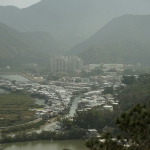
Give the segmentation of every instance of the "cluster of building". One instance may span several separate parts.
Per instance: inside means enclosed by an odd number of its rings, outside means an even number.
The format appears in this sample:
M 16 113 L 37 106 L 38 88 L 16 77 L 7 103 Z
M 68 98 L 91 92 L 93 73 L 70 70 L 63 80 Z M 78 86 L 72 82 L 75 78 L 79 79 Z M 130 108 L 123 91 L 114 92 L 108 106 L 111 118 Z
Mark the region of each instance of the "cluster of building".
M 15 81 L 15 82 L 4 79 L 0 79 L 0 88 L 6 89 L 13 92 L 21 92 L 23 91 L 28 93 L 32 96 L 38 97 L 44 99 L 45 99 L 45 105 L 43 108 L 37 109 L 33 109 L 31 110 L 35 111 L 35 118 L 39 118 L 48 119 L 52 117 L 57 116 L 60 114 L 65 114 L 69 112 L 71 105 L 73 95 L 79 93 L 83 93 L 90 90 L 91 88 L 89 87 L 91 86 L 86 83 L 76 83 L 74 79 L 63 79 L 59 81 L 51 81 L 45 85 L 45 84 L 33 82 L 25 82 Z
M 63 88 L 59 86 L 56 86 L 56 85 L 52 83 L 48 85 L 32 86 L 28 91 L 32 96 L 37 96 L 42 98 L 45 99 L 45 103 L 46 103 L 45 107 L 42 109 L 36 109 L 36 113 L 35 118 L 39 118 L 42 117 L 44 119 L 48 119 L 52 117 L 57 116 L 60 114 L 63 114 L 68 113 L 71 104 L 72 94 L 70 91 L 66 90 Z
M 91 110 L 94 107 L 100 111 L 108 111 L 112 112 L 115 108 L 118 108 L 119 104 L 119 102 L 116 97 L 114 97 L 110 94 L 105 94 L 104 92 L 106 88 L 112 88 L 113 90 L 117 90 L 121 88 L 121 86 L 126 86 L 120 82 L 121 76 L 122 75 L 116 75 L 91 76 L 91 77 L 86 78 L 78 77 L 64 77 L 60 79 L 57 81 L 49 81 L 45 84 L 34 82 L 17 82 L 19 81 L 14 82 L 4 79 L 0 79 L 0 88 L 4 88 L 15 92 L 24 91 L 28 93 L 32 96 L 38 97 L 43 99 L 45 100 L 45 104 L 42 108 L 38 108 L 30 109 L 30 110 L 35 112 L 35 119 L 41 118 L 45 120 L 48 120 L 53 117 L 57 117 L 59 115 L 64 115 L 68 117 L 73 100 L 76 95 L 76 94 L 80 94 L 80 99 L 76 102 L 76 106 L 72 107 L 76 107 L 75 114 L 78 110 L 79 112 Z M 96 129 L 88 129 L 85 138 L 98 137 L 100 136 L 97 131 Z M 61 128 L 60 122 L 54 122 L 50 124 L 51 126 L 47 129 L 52 131 L 55 130 L 56 132 L 60 132 Z M 107 126 L 101 130 L 103 131 L 101 132 L 113 132 L 114 128 L 108 127 Z M 97 91 L 93 89 L 93 85 L 97 87 Z M 100 139 L 100 142 L 104 142 L 106 140 L 104 139 Z
M 96 106 L 98 106 L 100 110 L 113 111 L 114 107 L 117 107 L 118 106 L 118 102 L 120 102 L 116 99 L 110 94 L 106 94 L 106 95 L 103 93 L 105 88 L 101 88 L 103 89 L 95 91 L 90 91 L 86 93 L 84 93 L 81 100 L 79 101 L 78 102 L 78 106 L 77 111 L 87 111 L 91 109 Z M 112 88 L 115 88 L 115 84 L 114 87 Z M 109 87 L 108 85 L 107 87 Z
M 80 101 L 78 101 L 78 104 L 77 111 L 86 111 L 91 109 L 96 106 L 100 106 L 98 107 L 102 110 L 106 110 L 113 111 L 114 107 L 118 107 L 118 100 L 110 94 L 105 94 L 104 92 L 106 88 L 111 88 L 115 91 L 120 89 L 120 87 L 126 86 L 123 84 L 121 84 L 121 77 L 120 75 L 114 76 L 107 75 L 103 76 L 94 76 L 87 78 L 76 77 L 68 78 L 65 77 L 54 83 L 64 88 L 65 90 L 69 90 L 73 94 L 82 94 Z M 98 90 L 94 90 L 92 89 L 93 85 L 95 88 L 96 86 Z
M 84 70 L 88 71 L 86 72 L 90 72 L 90 71 L 95 69 L 100 68 L 105 72 L 106 72 L 111 69 L 113 69 L 118 72 L 123 72 L 124 70 L 125 69 L 131 67 L 129 65 L 123 64 L 106 64 L 100 63 L 102 64 L 91 64 L 84 66 Z
M 29 83 L 25 82 L 17 82 L 17 81 L 14 83 L 11 81 L 3 79 L 0 80 L 0 87 L 3 88 L 14 91 L 15 92 L 21 91 L 25 91 L 29 93 L 30 95 L 35 96 L 41 97 L 45 99 L 46 105 L 41 109 L 34 109 L 36 112 L 35 118 L 43 117 L 48 118 L 62 114 L 68 113 L 71 106 L 71 100 L 74 95 L 78 94 L 82 94 L 82 97 L 78 103 L 77 111 L 85 111 L 91 109 L 96 106 L 101 106 L 102 108 L 103 109 L 112 111 L 114 106 L 118 105 L 118 101 L 116 100 L 111 96 L 104 96 L 103 93 L 104 89 L 108 87 L 112 87 L 113 89 L 117 88 L 122 85 L 119 83 L 120 77 L 105 75 L 107 76 L 98 76 L 100 77 L 95 76 L 87 78 L 75 77 L 66 77 L 62 78 L 57 81 L 50 81 L 46 84 L 30 82 Z M 92 88 L 93 85 L 97 86 L 99 90 L 94 91 Z
M 36 112 L 35 113 L 35 118 L 39 118 L 48 119 L 52 117 L 57 116 L 60 114 L 65 114 L 69 113 L 71 107 L 72 101 L 76 94 L 81 94 L 81 97 L 77 103 L 76 110 L 77 111 L 87 111 L 91 109 L 97 105 L 100 110 L 113 111 L 117 106 L 118 108 L 118 100 L 110 94 L 105 94 L 104 92 L 106 88 L 111 88 L 114 90 L 119 90 L 121 86 L 126 86 L 122 84 L 121 85 L 121 80 L 122 76 L 119 74 L 114 74 L 110 75 L 104 74 L 106 75 L 93 76 L 85 78 L 79 77 L 64 77 L 60 79 L 57 81 L 47 81 L 47 83 L 41 84 L 43 83 L 31 82 L 17 82 L 19 81 L 13 82 L 8 80 L 2 79 L 0 79 L 0 88 L 4 88 L 15 92 L 24 91 L 28 93 L 32 96 L 41 97 L 39 98 L 45 99 L 45 104 L 43 108 L 37 109 L 31 109 Z M 92 89 L 95 88 L 96 86 L 96 89 Z
M 34 111 L 35 111 L 35 118 L 40 118 L 47 119 L 56 116 L 60 114 L 68 113 L 68 111 L 70 108 L 72 94 L 69 90 L 62 88 L 64 87 L 57 86 L 52 82 L 47 85 L 43 85 L 38 83 L 32 83 L 34 82 L 29 83 L 25 82 L 17 82 L 17 81 L 14 83 L 8 80 L 4 79 L 0 79 L 0 88 L 2 88 L 15 92 L 19 92 L 23 91 L 28 93 L 32 96 L 40 97 L 41 98 L 45 99 L 45 106 L 44 104 L 43 108 L 37 109 L 30 109 Z
M 76 57 L 78 56 L 69 56 L 71 57 L 65 56 L 58 56 L 51 59 L 51 72 L 63 71 L 64 72 L 73 72 L 77 70 L 82 70 L 83 68 L 83 60 L 81 60 L 81 58 Z

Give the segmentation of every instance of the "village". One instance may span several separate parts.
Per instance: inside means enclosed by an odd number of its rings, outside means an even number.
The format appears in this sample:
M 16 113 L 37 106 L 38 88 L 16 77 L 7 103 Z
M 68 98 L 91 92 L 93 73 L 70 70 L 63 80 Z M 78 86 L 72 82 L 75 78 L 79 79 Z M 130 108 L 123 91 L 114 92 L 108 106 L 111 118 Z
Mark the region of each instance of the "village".
M 40 128 L 40 130 L 36 130 L 37 133 L 41 133 L 43 131 L 49 131 L 57 133 L 62 133 L 63 130 L 62 125 L 62 119 L 67 118 L 71 120 L 73 119 L 77 112 L 85 112 L 96 108 L 97 109 L 102 112 L 106 112 L 113 113 L 114 109 L 116 111 L 119 107 L 119 101 L 118 96 L 121 92 L 127 85 L 122 83 L 122 78 L 124 75 L 123 73 L 126 68 L 126 66 L 122 64 L 103 64 L 103 74 L 95 75 L 91 75 L 86 77 L 78 76 L 65 76 L 60 78 L 56 80 L 47 80 L 47 77 L 43 76 L 37 76 L 37 74 L 33 74 L 29 73 L 21 74 L 21 76 L 25 77 L 29 80 L 25 81 L 10 80 L 5 78 L 0 77 L 0 88 L 8 91 L 12 93 L 22 93 L 30 95 L 30 97 L 34 99 L 38 97 L 39 101 L 44 100 L 42 107 L 38 108 L 29 108 L 29 110 L 34 112 L 34 118 L 33 122 L 37 122 L 43 120 L 47 122 L 45 126 Z M 86 135 L 83 136 L 84 139 L 88 139 L 92 137 L 100 138 L 100 143 L 101 142 L 105 142 L 105 139 L 101 139 L 101 135 L 98 130 L 93 128 L 86 129 Z M 97 64 L 91 64 L 84 67 L 84 72 L 91 72 L 102 66 Z M 112 133 L 116 129 L 110 126 L 105 126 L 101 129 L 101 133 L 105 133 L 109 132 Z M 125 141 L 127 148 L 129 145 Z M 139 76 L 134 75 L 136 79 Z M 116 140 L 115 138 L 111 140 Z M 79 72 L 79 70 L 76 71 Z
M 35 112 L 34 118 L 37 119 L 42 118 L 40 119 L 48 120 L 51 118 L 56 117 L 60 115 L 64 116 L 65 115 L 68 117 L 73 117 L 76 112 L 79 111 L 87 111 L 91 109 L 96 106 L 98 106 L 102 110 L 113 111 L 114 107 L 116 107 L 120 104 L 117 98 L 118 92 L 120 92 L 121 88 L 125 86 L 125 85 L 121 83 L 122 74 L 119 73 L 123 71 L 123 64 L 121 68 L 119 68 L 117 64 L 113 65 L 109 65 L 104 65 L 105 67 L 104 72 L 105 70 L 105 75 L 94 76 L 86 77 L 88 78 L 76 77 L 63 77 L 57 81 L 35 82 L 29 80 L 28 82 L 16 81 L 12 81 L 5 79 L 0 78 L 0 88 L 6 89 L 13 92 L 17 93 L 20 92 L 24 92 L 28 94 L 32 97 L 36 97 L 44 99 L 45 101 L 43 108 L 29 109 Z M 73 103 L 76 97 L 79 97 L 77 103 L 75 110 L 72 115 L 69 115 L 70 110 Z M 92 70 L 94 68 L 98 66 L 96 65 L 89 65 L 88 70 Z M 116 72 L 108 72 L 108 70 L 116 68 Z M 117 92 L 112 94 L 112 90 Z M 42 78 L 43 80 L 43 77 L 39 77 Z

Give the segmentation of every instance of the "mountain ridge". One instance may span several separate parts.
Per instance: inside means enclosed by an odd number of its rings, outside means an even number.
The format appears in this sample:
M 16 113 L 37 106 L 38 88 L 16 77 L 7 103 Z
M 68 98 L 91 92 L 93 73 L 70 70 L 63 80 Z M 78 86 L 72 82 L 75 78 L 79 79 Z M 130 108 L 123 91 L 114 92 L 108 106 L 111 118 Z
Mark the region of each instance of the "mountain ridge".
M 10 27 L 3 23 L 0 23 L 0 54 L 1 52 L 0 59 L 0 63 L 2 64 L 13 64 L 22 63 L 37 62 L 42 63 L 47 62 L 50 58 L 52 56 L 56 54 L 60 54 L 61 45 L 57 45 L 57 41 L 48 33 L 40 32 L 21 32 L 14 29 Z M 63 52 L 63 47 L 62 49 L 62 54 Z
M 114 0 L 113 2 L 105 0 L 75 0 L 69 1 L 71 0 L 42 0 L 42 1 L 23 9 L 17 9 L 16 7 L 4 6 L 0 6 L 0 21 L 18 30 L 27 32 L 36 31 L 48 32 L 52 35 L 57 39 L 65 43 L 70 47 L 75 45 L 83 41 L 89 37 L 105 24 L 115 17 L 120 16 L 127 13 L 134 14 L 146 14 L 150 12 L 145 1 L 141 3 L 140 0 L 137 0 L 136 5 L 134 1 L 122 2 L 122 3 L 118 0 Z M 141 7 L 141 6 L 145 6 L 145 9 L 137 9 Z M 118 9 L 114 9 L 116 6 L 117 3 Z M 131 9 L 133 5 L 136 9 Z M 127 6 L 127 8 L 124 7 Z
M 98 58 L 95 58 L 99 56 L 100 58 L 99 62 L 103 63 L 102 62 L 103 58 L 101 57 L 99 52 L 104 53 L 109 50 L 111 54 L 115 54 L 115 50 L 116 47 L 118 53 L 122 48 L 122 54 L 120 54 L 120 58 L 124 58 L 122 61 L 117 61 L 115 59 L 115 55 L 113 59 L 116 61 L 112 61 L 110 62 L 120 62 L 122 63 L 126 62 L 135 63 L 139 62 L 148 64 L 147 63 L 147 61 L 142 61 L 141 60 L 140 56 L 145 60 L 144 57 L 148 59 L 146 55 L 150 55 L 150 15 L 143 16 L 135 15 L 123 15 L 125 16 L 118 17 L 114 19 L 107 24 L 88 39 L 81 43 L 75 46 L 71 49 L 70 54 L 77 54 L 82 58 L 83 58 L 86 63 L 92 63 L 89 56 L 86 54 L 90 53 L 94 64 L 94 61 Z M 127 50 L 129 54 L 130 53 L 129 49 L 130 50 L 132 51 L 130 59 L 124 57 L 124 56 Z M 139 47 L 141 47 L 141 51 L 143 51 L 143 54 L 136 56 L 137 60 L 134 58 L 133 54 L 138 53 L 140 51 Z M 98 55 L 94 57 L 94 52 L 92 52 L 92 49 L 96 53 L 98 53 Z M 83 56 L 87 56 L 87 60 L 85 57 Z M 96 47 L 97 51 L 94 50 Z M 109 60 L 111 60 L 110 57 Z M 108 60 L 107 63 L 109 63 Z

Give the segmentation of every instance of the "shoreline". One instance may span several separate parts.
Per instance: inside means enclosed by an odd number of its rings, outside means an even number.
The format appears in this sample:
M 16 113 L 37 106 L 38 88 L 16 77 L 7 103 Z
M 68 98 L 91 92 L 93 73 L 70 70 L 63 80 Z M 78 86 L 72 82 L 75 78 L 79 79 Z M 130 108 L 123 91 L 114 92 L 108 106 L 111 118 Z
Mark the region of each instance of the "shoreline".
M 44 79 L 42 79 L 38 77 L 35 79 L 34 77 L 27 74 L 20 74 L 20 75 L 29 80 L 33 82 L 37 82 L 40 83 L 44 82 Z
M 0 145 L 3 147 L 7 150 L 18 150 L 22 149 L 27 150 L 33 149 L 31 150 L 42 150 L 40 149 L 47 150 L 51 150 L 49 149 L 56 150 L 68 149 L 75 150 L 88 150 L 90 149 L 85 146 L 85 141 L 81 139 L 81 140 L 76 139 L 74 140 L 53 140 L 55 141 L 46 140 L 42 141 L 44 140 L 32 141 L 23 142 L 13 143 L 7 143 Z

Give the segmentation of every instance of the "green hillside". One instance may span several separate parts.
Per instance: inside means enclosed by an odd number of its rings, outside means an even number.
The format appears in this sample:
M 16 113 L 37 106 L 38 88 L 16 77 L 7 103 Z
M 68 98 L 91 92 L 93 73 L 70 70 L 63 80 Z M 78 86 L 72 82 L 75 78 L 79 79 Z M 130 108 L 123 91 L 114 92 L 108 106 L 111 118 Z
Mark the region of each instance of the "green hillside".
M 80 56 L 84 61 L 86 64 L 91 63 L 125 63 L 134 64 L 138 63 L 145 64 L 150 64 L 149 55 L 150 57 L 150 46 L 149 44 L 144 42 L 138 41 L 127 40 L 122 42 L 108 44 L 100 46 L 92 46 L 88 48 L 79 54 L 79 58 Z
M 87 63 L 133 63 L 150 64 L 149 55 L 150 57 L 150 15 L 144 16 L 125 15 L 114 19 L 107 24 L 87 40 L 77 45 L 71 49 L 70 54 L 74 54 L 78 55 Z
M 62 52 L 63 54 L 63 45 L 61 48 L 61 45 L 54 40 L 54 38 L 47 33 L 39 32 L 20 32 L 9 27 L 2 23 L 0 23 L 0 64 L 3 65 L 11 65 L 21 63 L 34 63 L 32 62 L 40 63 L 44 63 L 49 61 L 50 57 L 56 54 L 60 54 Z

